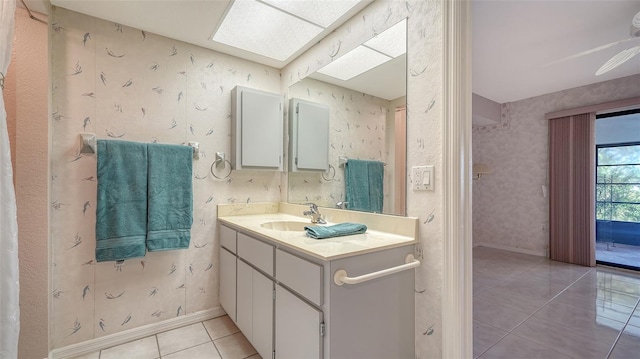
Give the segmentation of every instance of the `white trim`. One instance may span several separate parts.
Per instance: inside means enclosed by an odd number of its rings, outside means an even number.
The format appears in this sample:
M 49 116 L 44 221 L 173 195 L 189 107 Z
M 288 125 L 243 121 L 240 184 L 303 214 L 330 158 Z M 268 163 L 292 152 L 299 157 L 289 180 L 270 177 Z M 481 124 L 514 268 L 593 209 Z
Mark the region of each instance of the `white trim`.
M 521 248 L 502 245 L 484 242 L 480 242 L 478 243 L 474 243 L 473 247 L 481 247 L 479 246 L 485 247 L 503 250 L 520 253 L 538 256 L 544 257 L 548 257 L 545 251 L 532 250 L 528 249 Z
M 48 359 L 67 358 L 87 354 L 150 336 L 159 333 L 218 317 L 226 314 L 220 306 L 210 309 L 183 316 L 178 317 L 116 333 L 60 348 L 52 350 L 49 354 Z
M 443 236 L 442 328 L 442 358 L 473 358 L 472 276 L 471 191 L 472 170 L 471 159 L 472 102 L 471 75 L 471 20 L 470 1 L 462 0 L 443 0 L 442 5 L 443 37 L 443 52 L 442 56 L 443 76 L 443 210 L 444 217 Z

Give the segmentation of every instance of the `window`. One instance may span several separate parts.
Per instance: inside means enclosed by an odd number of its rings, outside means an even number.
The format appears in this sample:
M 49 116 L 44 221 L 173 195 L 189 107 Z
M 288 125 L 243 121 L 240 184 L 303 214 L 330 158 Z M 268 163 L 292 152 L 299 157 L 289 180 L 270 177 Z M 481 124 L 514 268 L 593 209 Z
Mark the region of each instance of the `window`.
M 635 143 L 597 146 L 596 191 L 596 219 L 600 221 L 640 222 L 640 142 Z

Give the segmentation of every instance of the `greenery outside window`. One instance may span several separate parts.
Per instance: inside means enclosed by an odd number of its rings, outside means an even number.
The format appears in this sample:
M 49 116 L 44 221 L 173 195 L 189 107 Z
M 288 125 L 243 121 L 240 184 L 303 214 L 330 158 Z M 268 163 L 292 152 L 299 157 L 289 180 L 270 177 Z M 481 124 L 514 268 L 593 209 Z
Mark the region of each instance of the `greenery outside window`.
M 633 143 L 610 145 L 597 145 L 596 180 L 596 220 L 601 221 L 640 222 L 640 142 Z

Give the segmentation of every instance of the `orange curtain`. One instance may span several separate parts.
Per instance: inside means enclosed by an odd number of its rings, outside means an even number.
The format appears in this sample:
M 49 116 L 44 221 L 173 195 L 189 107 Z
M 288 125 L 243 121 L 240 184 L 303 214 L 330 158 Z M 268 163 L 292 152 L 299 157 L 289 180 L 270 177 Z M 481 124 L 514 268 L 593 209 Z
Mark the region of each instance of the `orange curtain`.
M 549 123 L 549 231 L 550 238 L 549 249 L 550 259 L 575 264 L 595 267 L 595 113 L 583 114 L 551 119 Z

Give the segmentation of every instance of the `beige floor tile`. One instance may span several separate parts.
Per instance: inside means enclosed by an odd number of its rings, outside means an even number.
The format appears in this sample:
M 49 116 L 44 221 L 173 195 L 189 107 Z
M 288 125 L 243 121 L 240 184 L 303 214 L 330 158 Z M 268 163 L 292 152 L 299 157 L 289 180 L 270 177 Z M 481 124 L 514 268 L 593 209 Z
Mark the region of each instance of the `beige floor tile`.
M 497 286 L 497 288 L 501 288 L 513 293 L 543 300 L 549 300 L 560 293 L 566 288 L 566 284 L 557 281 L 551 278 L 537 276 L 530 273 L 523 273 L 513 277 L 507 281 Z
M 482 297 L 474 297 L 473 302 L 473 306 L 474 320 L 481 322 L 506 331 L 510 331 L 529 317 L 529 314 L 517 311 L 517 310 L 498 304 Z
M 479 296 L 506 307 L 528 314 L 532 314 L 538 310 L 548 302 L 548 299 L 514 293 L 508 289 L 497 287 L 493 287 L 480 294 Z
M 640 357 L 640 328 L 636 328 L 637 330 L 637 334 L 630 334 L 627 330 L 623 333 L 613 349 L 610 359 L 624 359 L 635 358 Z
M 569 285 L 582 277 L 593 268 L 577 266 L 555 261 L 547 261 L 539 264 L 530 269 L 528 273 L 539 276 L 552 279 L 557 282 Z
M 477 358 L 495 344 L 499 342 L 508 332 L 502 330 L 480 322 L 474 320 L 473 329 L 473 348 L 474 358 Z
M 77 356 L 70 358 L 72 359 L 99 359 L 100 357 L 100 351 L 95 352 Z
M 173 353 L 199 345 L 211 341 L 208 334 L 202 323 L 197 323 L 188 326 L 157 334 L 160 353 L 163 356 Z
M 570 304 L 562 301 L 555 300 L 548 304 L 535 314 L 536 317 L 569 327 L 588 335 L 595 335 L 601 331 L 613 331 L 617 334 L 624 326 L 631 313 L 632 309 L 626 306 L 598 301 L 592 303 L 584 304 L 579 302 Z
M 155 359 L 159 357 L 157 341 L 155 336 L 145 338 L 121 345 L 100 351 L 100 359 L 119 359 L 123 358 L 132 359 Z
M 255 354 L 251 356 L 246 359 L 262 359 L 262 358 L 259 354 Z
M 224 316 L 216 318 L 203 322 L 203 323 L 212 340 L 213 340 L 232 334 L 239 332 L 239 330 L 233 322 L 229 316 Z
M 241 359 L 246 358 L 256 353 L 256 351 L 251 345 L 245 337 L 240 332 L 215 340 L 214 343 L 220 354 L 223 359 Z
M 480 359 L 570 359 L 572 358 L 547 347 L 512 334 L 509 334 L 480 357 Z
M 603 331 L 602 336 L 596 337 L 585 335 L 569 328 L 534 316 L 518 327 L 512 333 L 519 336 L 544 346 L 548 348 L 552 348 L 566 355 L 583 359 L 604 359 L 615 340 L 617 335 L 615 331 L 609 332 Z
M 164 359 L 219 359 L 221 358 L 212 341 L 207 343 L 202 344 L 168 355 L 161 357 Z
M 640 327 L 640 307 L 639 306 L 634 312 L 630 320 L 629 321 L 629 325 L 635 326 L 636 327 Z

